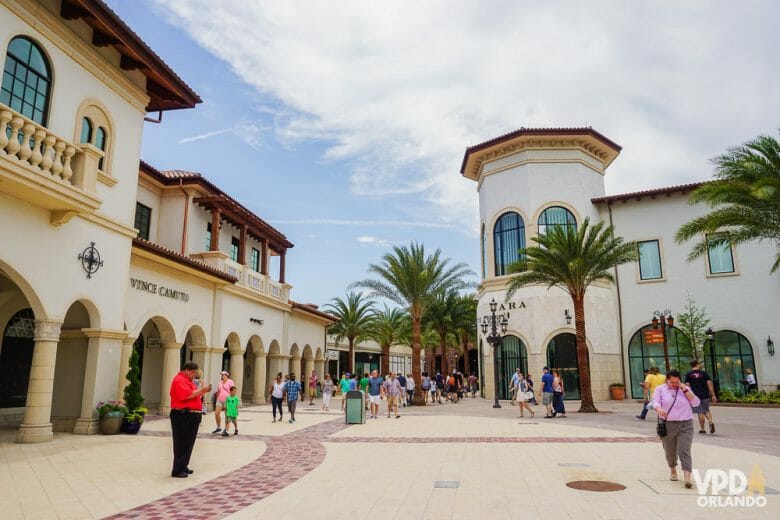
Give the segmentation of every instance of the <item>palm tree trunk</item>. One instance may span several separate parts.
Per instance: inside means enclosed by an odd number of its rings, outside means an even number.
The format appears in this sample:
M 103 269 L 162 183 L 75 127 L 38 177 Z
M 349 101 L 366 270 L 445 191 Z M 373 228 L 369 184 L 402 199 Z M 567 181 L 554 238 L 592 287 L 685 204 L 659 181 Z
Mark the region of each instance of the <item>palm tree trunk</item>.
M 421 376 L 421 346 L 421 318 L 416 316 L 412 315 L 412 375 L 415 385 L 413 405 L 425 405 L 425 401 L 422 393 Z
M 471 372 L 469 356 L 469 344 L 468 340 L 464 341 L 462 351 L 463 351 L 464 367 L 464 375 L 467 379 Z
M 349 351 L 348 372 L 352 375 L 354 372 L 354 340 L 353 336 L 348 338 L 349 344 Z
M 386 346 L 382 346 L 381 366 L 381 370 L 380 375 L 383 376 L 389 373 L 389 369 L 390 345 Z
M 589 361 L 586 339 L 585 312 L 584 307 L 584 295 L 582 296 L 572 296 L 574 309 L 576 336 L 576 349 L 578 364 L 580 393 L 581 395 L 581 406 L 579 410 L 580 413 L 594 413 L 598 412 L 593 400 L 590 376 Z
M 440 347 L 442 354 L 442 372 L 445 376 L 449 373 L 448 352 L 448 348 L 446 344 L 446 338 L 440 338 Z

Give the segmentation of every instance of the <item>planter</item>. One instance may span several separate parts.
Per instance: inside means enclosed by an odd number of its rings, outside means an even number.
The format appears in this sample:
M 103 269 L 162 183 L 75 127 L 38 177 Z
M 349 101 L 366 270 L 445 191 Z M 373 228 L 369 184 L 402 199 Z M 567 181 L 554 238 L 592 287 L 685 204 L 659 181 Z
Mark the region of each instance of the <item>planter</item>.
M 126 422 L 126 420 L 123 424 L 122 429 L 125 433 L 135 435 L 133 434 L 137 434 L 141 427 L 142 422 Z
M 112 435 L 117 434 L 120 432 L 124 418 L 124 413 L 120 411 L 112 411 L 114 412 L 109 412 L 100 417 L 99 422 L 100 432 L 105 435 Z
M 615 400 L 624 400 L 625 398 L 625 387 L 610 387 L 610 391 L 612 399 Z

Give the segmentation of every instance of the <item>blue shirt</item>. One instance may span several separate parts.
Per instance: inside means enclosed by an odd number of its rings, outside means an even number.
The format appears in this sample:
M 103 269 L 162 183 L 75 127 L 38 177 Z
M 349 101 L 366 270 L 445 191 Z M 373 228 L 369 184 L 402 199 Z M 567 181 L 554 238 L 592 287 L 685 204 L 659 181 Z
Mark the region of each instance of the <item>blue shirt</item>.
M 380 390 L 381 386 L 384 381 L 384 379 L 380 377 L 375 378 L 370 378 L 368 385 L 368 391 L 369 395 L 376 396 L 380 395 Z
M 288 381 L 285 385 L 285 390 L 287 394 L 287 401 L 293 401 L 298 399 L 298 395 L 301 389 L 301 384 L 297 381 Z
M 511 380 L 512 385 L 517 386 L 518 386 L 519 382 L 520 382 L 519 377 L 517 373 L 514 373 Z
M 406 383 L 406 378 L 402 375 L 398 375 L 397 378 L 401 387 L 405 389 Z
M 350 391 L 353 391 L 357 389 L 357 380 L 355 379 L 350 379 L 349 381 L 349 385 Z
M 546 373 L 541 377 L 541 381 L 543 385 L 543 393 L 553 393 L 553 386 L 554 376 L 550 373 Z

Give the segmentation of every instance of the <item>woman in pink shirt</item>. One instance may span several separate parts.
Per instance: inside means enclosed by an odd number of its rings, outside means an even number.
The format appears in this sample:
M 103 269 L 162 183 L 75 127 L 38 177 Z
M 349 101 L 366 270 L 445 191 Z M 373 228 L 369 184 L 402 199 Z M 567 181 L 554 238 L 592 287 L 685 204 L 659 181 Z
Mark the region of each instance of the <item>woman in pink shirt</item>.
M 316 392 L 317 387 L 319 382 L 316 370 L 312 370 L 311 376 L 309 378 L 309 385 L 308 383 L 309 390 L 309 395 L 310 401 L 309 405 L 313 405 L 313 403 Z
M 686 488 L 692 488 L 691 474 L 692 468 L 691 449 L 694 429 L 692 408 L 700 405 L 700 399 L 685 385 L 680 382 L 680 371 L 672 369 L 668 372 L 666 382 L 658 386 L 653 393 L 653 407 L 657 413 L 660 421 L 665 421 L 667 434 L 661 439 L 664 449 L 667 462 L 671 470 L 670 480 L 677 481 L 677 462 L 678 456 L 683 470 Z
M 216 429 L 211 433 L 215 434 L 221 432 L 221 417 L 222 413 L 225 408 L 225 403 L 226 399 L 230 393 L 230 388 L 236 385 L 229 377 L 229 373 L 226 371 L 221 371 L 221 379 L 217 386 L 216 391 L 215 417 L 216 423 Z

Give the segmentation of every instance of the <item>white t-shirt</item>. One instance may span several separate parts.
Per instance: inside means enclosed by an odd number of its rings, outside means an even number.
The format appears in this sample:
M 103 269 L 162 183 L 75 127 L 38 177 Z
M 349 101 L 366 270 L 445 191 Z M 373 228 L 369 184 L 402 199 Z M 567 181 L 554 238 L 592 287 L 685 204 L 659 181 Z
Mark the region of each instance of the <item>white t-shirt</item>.
M 406 390 L 409 391 L 413 391 L 415 388 L 415 383 L 413 379 L 414 378 L 409 377 L 406 381 Z
M 274 382 L 273 387 L 272 396 L 276 398 L 283 398 L 283 395 L 285 384 L 284 382 L 278 383 Z
M 756 384 L 756 380 L 754 374 L 747 374 L 745 379 L 748 385 Z

